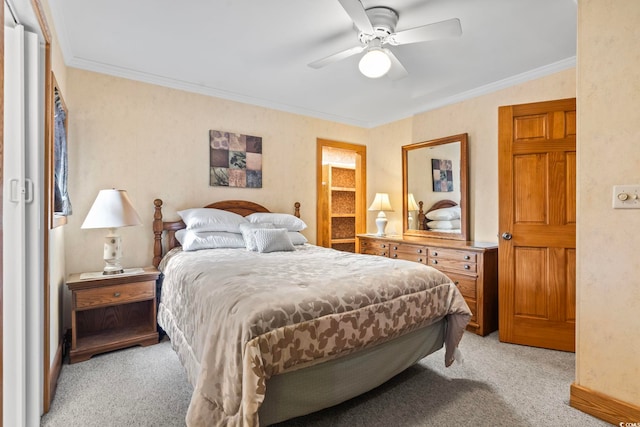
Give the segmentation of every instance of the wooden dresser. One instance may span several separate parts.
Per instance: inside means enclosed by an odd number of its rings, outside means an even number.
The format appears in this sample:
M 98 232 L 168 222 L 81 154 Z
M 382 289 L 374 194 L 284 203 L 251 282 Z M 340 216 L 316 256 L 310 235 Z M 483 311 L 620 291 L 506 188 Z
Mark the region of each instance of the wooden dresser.
M 498 248 L 496 244 L 416 237 L 391 236 L 381 237 L 373 235 L 358 235 L 360 253 L 413 261 L 431 266 L 445 273 L 458 287 L 465 299 L 473 314 L 467 329 L 479 335 L 484 336 L 498 329 Z

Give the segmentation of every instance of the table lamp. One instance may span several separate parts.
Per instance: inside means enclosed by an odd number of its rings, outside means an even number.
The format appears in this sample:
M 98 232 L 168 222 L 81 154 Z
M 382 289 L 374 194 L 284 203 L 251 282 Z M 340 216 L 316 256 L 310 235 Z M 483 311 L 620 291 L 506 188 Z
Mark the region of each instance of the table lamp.
M 409 229 L 413 229 L 413 223 L 414 219 L 413 216 L 413 212 L 419 210 L 419 208 L 415 200 L 413 193 L 409 193 L 408 196 L 407 206 L 408 216 L 408 227 Z
M 120 262 L 122 256 L 122 247 L 121 238 L 117 233 L 117 228 L 128 226 L 140 225 L 141 221 L 130 200 L 125 190 L 105 189 L 100 191 L 84 221 L 81 227 L 82 229 L 101 228 L 109 229 L 104 245 L 104 256 L 105 266 L 103 271 L 103 275 L 118 274 L 125 272 Z
M 380 211 L 376 219 L 376 225 L 378 230 L 376 236 L 385 236 L 385 230 L 387 223 L 387 219 L 384 211 L 393 211 L 390 204 L 388 194 L 384 193 L 376 193 L 374 200 L 370 206 L 368 210 L 371 211 Z

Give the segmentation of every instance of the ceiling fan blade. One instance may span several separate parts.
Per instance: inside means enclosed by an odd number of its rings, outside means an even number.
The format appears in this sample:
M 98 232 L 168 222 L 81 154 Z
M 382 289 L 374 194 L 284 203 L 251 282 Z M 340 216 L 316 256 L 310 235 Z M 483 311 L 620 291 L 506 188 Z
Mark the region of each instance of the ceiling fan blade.
M 451 19 L 418 27 L 402 31 L 389 35 L 386 41 L 392 45 L 401 45 L 436 40 L 446 38 L 458 37 L 462 34 L 462 30 L 460 20 L 456 18 Z
M 387 77 L 394 81 L 399 80 L 408 76 L 408 72 L 407 71 L 396 56 L 388 49 L 385 48 L 384 51 L 389 57 L 391 61 L 391 67 L 387 73 Z
M 365 9 L 361 2 L 358 0 L 338 0 L 344 9 L 353 21 L 356 27 L 361 31 L 367 34 L 373 34 L 374 32 L 373 28 Z
M 318 69 L 330 64 L 354 55 L 362 52 L 366 48 L 363 46 L 358 46 L 336 53 L 321 59 L 308 64 L 309 67 L 316 69 Z

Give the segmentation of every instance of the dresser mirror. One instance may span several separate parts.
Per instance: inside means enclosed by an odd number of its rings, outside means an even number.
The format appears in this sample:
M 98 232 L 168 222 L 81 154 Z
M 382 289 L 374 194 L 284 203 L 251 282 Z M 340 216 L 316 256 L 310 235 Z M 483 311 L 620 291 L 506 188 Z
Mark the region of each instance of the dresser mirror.
M 430 237 L 458 240 L 468 240 L 469 230 L 468 205 L 468 152 L 467 133 L 408 145 L 402 147 L 403 177 L 403 235 Z

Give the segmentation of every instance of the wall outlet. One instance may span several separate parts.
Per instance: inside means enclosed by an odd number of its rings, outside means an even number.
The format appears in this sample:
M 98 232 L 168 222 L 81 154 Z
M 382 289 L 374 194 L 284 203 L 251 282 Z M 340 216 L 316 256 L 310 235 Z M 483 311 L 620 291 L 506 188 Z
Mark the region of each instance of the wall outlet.
M 640 185 L 614 185 L 613 188 L 613 209 L 640 209 Z

